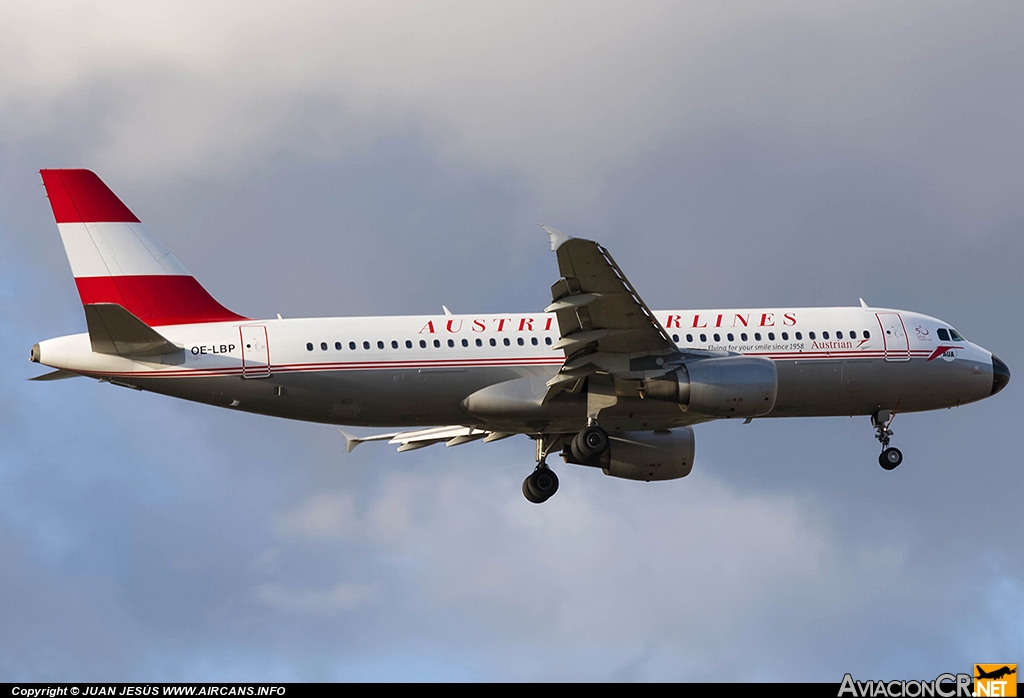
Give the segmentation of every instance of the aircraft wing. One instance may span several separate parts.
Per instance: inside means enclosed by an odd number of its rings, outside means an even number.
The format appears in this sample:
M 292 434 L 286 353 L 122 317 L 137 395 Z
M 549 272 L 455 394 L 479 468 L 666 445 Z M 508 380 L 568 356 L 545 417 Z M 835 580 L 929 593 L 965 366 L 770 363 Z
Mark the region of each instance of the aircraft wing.
M 489 431 L 484 429 L 457 425 L 436 427 L 418 430 L 380 434 L 363 437 L 354 436 L 340 429 L 338 431 L 346 438 L 346 452 L 350 452 L 361 443 L 375 441 L 386 441 L 390 444 L 398 444 L 398 453 L 413 450 L 444 442 L 450 447 L 482 439 L 486 442 L 490 442 L 513 436 L 513 433 Z
M 551 288 L 553 302 L 544 311 L 556 314 L 561 338 L 552 348 L 564 350 L 566 359 L 559 373 L 549 383 L 545 403 L 564 390 L 575 392 L 581 389 L 584 378 L 596 373 L 635 379 L 661 374 L 684 359 L 718 356 L 723 354 L 696 350 L 680 351 L 605 248 L 596 242 L 569 237 L 546 226 L 542 226 L 551 236 L 552 248 L 556 253 L 561 277 Z

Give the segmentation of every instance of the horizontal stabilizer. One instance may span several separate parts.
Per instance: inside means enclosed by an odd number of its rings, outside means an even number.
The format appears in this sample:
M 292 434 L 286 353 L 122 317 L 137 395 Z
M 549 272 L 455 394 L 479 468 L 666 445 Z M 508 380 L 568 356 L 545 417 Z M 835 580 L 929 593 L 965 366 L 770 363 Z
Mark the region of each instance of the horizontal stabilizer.
M 154 357 L 182 352 L 183 348 L 172 343 L 137 317 L 118 304 L 108 303 L 86 304 L 84 308 L 92 350 L 97 353 L 125 356 Z
M 31 378 L 28 380 L 37 381 L 52 381 L 78 377 L 81 375 L 76 373 L 60 369 L 54 371 Z

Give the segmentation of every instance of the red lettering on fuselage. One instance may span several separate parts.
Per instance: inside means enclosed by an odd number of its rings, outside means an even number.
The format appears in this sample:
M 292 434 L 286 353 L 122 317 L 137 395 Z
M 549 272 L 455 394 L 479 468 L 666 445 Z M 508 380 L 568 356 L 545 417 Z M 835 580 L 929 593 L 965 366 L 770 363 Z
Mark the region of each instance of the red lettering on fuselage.
M 446 327 L 447 331 L 451 333 L 455 333 L 461 331 L 463 323 L 463 320 L 458 320 L 458 328 L 453 330 L 453 323 L 456 321 L 449 319 L 446 323 Z
M 472 332 L 484 332 L 486 328 L 484 320 L 477 319 L 473 321 Z
M 533 318 L 521 318 L 519 326 L 519 332 L 528 331 L 532 332 L 533 328 L 532 324 L 533 322 Z
M 681 328 L 680 321 L 682 316 L 676 315 L 669 315 L 667 321 L 666 328 L 670 328 L 674 327 L 677 328 Z
M 432 321 L 428 321 L 418 333 L 419 334 L 423 334 L 424 332 L 431 333 L 436 333 Z

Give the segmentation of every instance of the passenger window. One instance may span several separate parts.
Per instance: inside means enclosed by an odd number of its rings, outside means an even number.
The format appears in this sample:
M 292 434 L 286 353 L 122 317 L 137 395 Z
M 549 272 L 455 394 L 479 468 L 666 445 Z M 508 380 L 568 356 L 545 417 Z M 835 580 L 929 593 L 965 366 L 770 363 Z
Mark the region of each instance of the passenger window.
M 950 328 L 950 334 L 952 341 L 960 342 L 965 341 L 963 337 L 954 329 Z
M 856 331 L 850 331 L 849 334 L 849 338 L 852 339 L 856 339 Z
M 676 343 L 680 342 L 679 341 L 679 335 L 677 334 L 673 334 L 672 337 L 672 341 Z
M 308 343 L 307 342 L 306 347 L 308 351 L 313 351 L 314 347 L 312 343 Z
M 433 346 L 436 348 L 440 348 L 441 345 L 440 340 L 436 339 L 434 340 L 433 341 Z
M 781 335 L 782 340 L 787 340 L 789 339 L 788 334 L 788 332 L 782 332 Z
M 385 346 L 384 342 L 380 340 L 377 341 L 377 346 L 379 350 L 384 350 Z
M 829 338 L 829 333 L 826 331 L 825 330 L 822 334 L 823 339 L 828 340 Z
M 503 342 L 505 346 L 510 346 L 510 341 L 507 337 L 503 339 Z
M 531 338 L 531 342 L 533 346 L 537 346 L 539 342 L 536 336 L 535 336 Z
M 802 333 L 800 332 L 796 332 L 795 335 L 795 339 L 798 340 L 802 340 Z
M 728 333 L 727 336 L 727 340 L 731 342 L 734 341 L 734 336 L 732 333 Z
M 326 342 L 321 342 L 320 346 L 322 351 L 326 351 L 328 348 L 328 346 Z
M 352 341 L 350 341 L 349 346 L 350 350 L 356 350 L 357 347 L 356 342 Z
M 482 347 L 483 343 L 481 339 L 479 338 L 478 337 L 475 341 L 476 346 L 478 347 Z
M 394 340 L 392 340 L 391 345 L 393 349 L 397 349 L 399 348 L 399 344 L 398 341 Z
M 837 339 L 841 339 L 843 338 L 843 334 L 842 331 L 837 331 L 836 333 L 836 337 Z
M 547 345 L 551 345 L 552 343 L 552 339 L 549 335 L 548 337 L 545 337 L 545 342 Z
M 863 331 L 863 338 L 866 339 L 870 339 L 870 335 L 869 331 L 865 331 L 867 330 Z
M 706 343 L 707 341 L 707 337 L 705 334 L 701 334 L 700 336 L 700 340 L 702 343 Z
M 463 347 L 468 347 L 469 345 L 469 343 L 467 339 L 462 339 L 462 341 L 461 342 Z
M 448 347 L 450 348 L 454 348 L 455 344 L 454 340 L 452 339 L 448 339 L 447 342 Z
M 420 348 L 426 348 L 427 345 L 425 340 L 420 340 L 419 343 Z
M 340 342 L 335 342 L 335 349 L 338 351 L 342 350 L 342 343 Z
M 691 334 L 687 334 L 686 336 L 686 340 L 688 343 L 692 343 L 693 341 L 693 337 Z
M 720 336 L 718 333 L 714 333 L 713 338 L 715 342 L 719 342 L 721 341 Z
M 405 345 L 407 349 L 411 349 L 413 346 L 413 344 L 411 340 L 406 340 Z
M 815 340 L 816 339 L 816 335 L 814 331 L 810 331 L 812 332 L 809 332 L 809 337 L 811 340 Z
M 775 336 L 774 332 L 770 332 L 769 331 L 768 336 L 769 341 L 773 341 L 775 340 Z
M 490 338 L 489 342 L 491 347 L 496 346 L 496 339 L 494 338 Z
M 518 346 L 523 346 L 524 344 L 524 339 L 521 337 L 517 338 L 517 340 Z
M 741 341 L 746 342 L 748 338 L 746 333 L 741 333 Z
M 370 342 L 368 341 L 364 341 L 363 344 L 364 350 L 369 350 L 371 347 Z
M 937 331 L 938 338 L 943 341 L 950 341 L 949 334 L 945 328 L 939 328 Z
M 754 334 L 755 341 L 761 341 L 761 334 L 758 332 Z

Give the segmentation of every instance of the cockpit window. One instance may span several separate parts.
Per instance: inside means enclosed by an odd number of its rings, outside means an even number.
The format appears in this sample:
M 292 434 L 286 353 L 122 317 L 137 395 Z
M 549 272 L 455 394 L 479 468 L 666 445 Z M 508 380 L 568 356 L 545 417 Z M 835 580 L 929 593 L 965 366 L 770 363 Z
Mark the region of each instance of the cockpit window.
M 949 335 L 948 331 L 944 328 L 939 328 L 937 331 L 938 338 L 942 341 L 950 341 Z
M 954 329 L 950 328 L 950 334 L 952 341 L 960 342 L 965 341 L 963 337 Z

